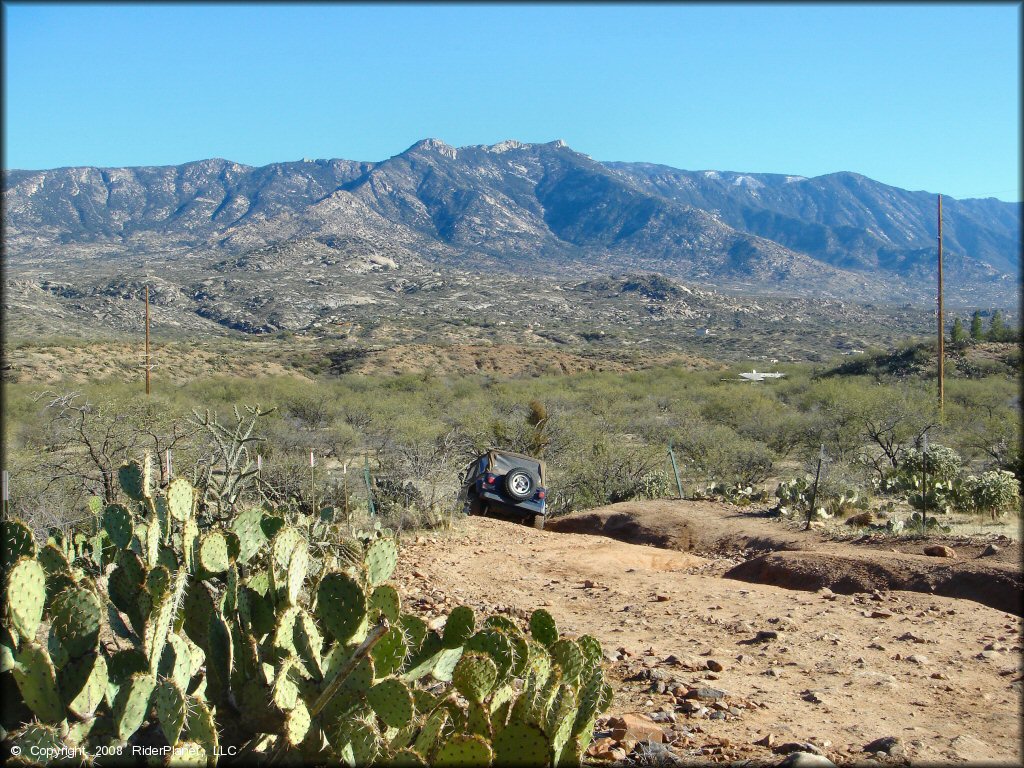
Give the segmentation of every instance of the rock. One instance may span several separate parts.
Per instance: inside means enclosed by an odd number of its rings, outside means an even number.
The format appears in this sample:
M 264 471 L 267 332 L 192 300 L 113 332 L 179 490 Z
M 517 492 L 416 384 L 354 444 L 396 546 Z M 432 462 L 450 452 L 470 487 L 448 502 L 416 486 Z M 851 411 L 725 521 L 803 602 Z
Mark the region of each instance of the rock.
M 922 665 L 926 664 L 930 661 L 927 656 L 920 654 L 912 654 L 914 655 L 907 656 L 906 660 L 916 664 Z
M 770 733 L 760 739 L 752 743 L 757 746 L 761 746 L 769 748 L 773 747 L 775 743 L 775 738 L 774 734 Z
M 901 738 L 894 736 L 887 736 L 876 739 L 863 747 L 864 752 L 869 753 L 876 753 L 881 752 L 890 755 L 901 755 L 906 751 Z
M 679 711 L 689 714 L 696 713 L 704 707 L 695 700 L 684 700 L 678 707 Z
M 1000 548 L 994 544 L 989 543 L 986 547 L 980 554 L 980 557 L 985 557 L 994 555 L 1000 552 Z
M 615 759 L 610 752 L 615 748 L 616 742 L 612 739 L 605 736 L 594 741 L 587 750 L 587 755 L 600 759 Z
M 664 742 L 665 738 L 662 728 L 647 716 L 639 714 L 625 714 L 618 717 L 613 717 L 608 720 L 607 727 L 611 729 L 611 737 L 617 741 L 622 742 L 628 740 L 640 741 L 645 740 Z
M 586 589 L 590 589 L 595 587 L 595 583 L 591 580 L 587 579 L 588 580 L 584 580 L 582 586 Z
M 806 752 L 796 751 L 789 754 L 787 758 L 778 763 L 779 768 L 835 768 L 835 764 L 822 755 Z
M 924 554 L 930 556 L 936 557 L 953 558 L 957 557 L 956 551 L 947 546 L 941 545 L 933 545 L 924 548 Z
M 686 695 L 686 699 L 696 699 L 700 701 L 718 701 L 724 699 L 727 694 L 723 690 L 707 687 L 699 687 L 689 691 Z
M 657 602 L 666 602 L 670 600 L 670 597 L 666 595 L 662 594 L 657 594 L 655 598 Z
M 668 711 L 659 711 L 651 714 L 650 719 L 657 723 L 676 723 L 676 718 L 674 712 Z
M 773 750 L 776 754 L 788 754 L 796 752 L 803 752 L 818 755 L 822 754 L 821 750 L 815 745 L 809 742 L 786 742 L 774 747 Z
M 721 663 L 717 661 L 712 659 L 708 659 L 706 663 L 708 669 L 714 672 L 720 672 L 724 671 L 724 667 Z

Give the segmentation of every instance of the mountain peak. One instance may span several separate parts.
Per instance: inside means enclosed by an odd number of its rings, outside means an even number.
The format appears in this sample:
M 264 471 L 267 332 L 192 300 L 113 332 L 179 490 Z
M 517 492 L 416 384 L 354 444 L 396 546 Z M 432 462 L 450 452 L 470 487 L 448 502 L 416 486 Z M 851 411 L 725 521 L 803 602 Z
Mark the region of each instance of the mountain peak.
M 407 149 L 404 154 L 418 150 L 420 151 L 435 152 L 447 157 L 454 159 L 457 157 L 457 149 L 449 145 L 442 140 L 435 138 L 427 138 L 417 142 Z

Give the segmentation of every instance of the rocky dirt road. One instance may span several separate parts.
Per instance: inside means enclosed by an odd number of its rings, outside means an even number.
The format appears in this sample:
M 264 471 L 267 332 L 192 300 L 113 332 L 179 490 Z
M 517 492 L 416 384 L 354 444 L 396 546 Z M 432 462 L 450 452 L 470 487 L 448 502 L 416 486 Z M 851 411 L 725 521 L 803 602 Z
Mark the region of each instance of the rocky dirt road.
M 495 520 L 470 517 L 448 532 L 405 539 L 398 575 L 408 608 L 432 620 L 460 604 L 526 619 L 535 607 L 547 607 L 566 634 L 593 634 L 603 643 L 617 693 L 608 715 L 639 713 L 659 721 L 674 754 L 696 763 L 748 760 L 774 764 L 796 743 L 837 763 L 928 764 L 951 762 L 1020 764 L 1021 618 L 968 599 L 894 590 L 839 595 L 825 588 L 815 593 L 722 577 L 743 560 L 708 545 L 716 516 L 731 536 L 738 533 L 743 540 L 791 536 L 767 519 L 749 518 L 739 532 L 734 507 L 696 511 L 703 533 L 693 545 L 707 555 L 626 543 L 602 536 L 538 530 Z M 660 506 L 651 515 L 687 517 L 686 502 L 650 502 Z M 631 513 L 642 521 L 642 504 Z

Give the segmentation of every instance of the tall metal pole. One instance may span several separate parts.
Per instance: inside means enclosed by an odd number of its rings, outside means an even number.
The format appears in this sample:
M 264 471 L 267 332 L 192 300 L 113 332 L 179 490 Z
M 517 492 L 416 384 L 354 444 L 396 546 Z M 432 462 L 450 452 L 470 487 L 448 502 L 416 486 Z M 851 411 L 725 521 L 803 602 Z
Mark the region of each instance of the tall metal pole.
M 149 298 L 149 287 L 147 283 L 145 290 L 145 391 L 147 396 L 151 394 L 150 373 L 150 321 Z
M 938 287 L 937 295 L 938 313 L 938 395 L 940 420 L 943 416 L 944 400 L 944 319 L 943 296 L 943 269 L 942 246 L 942 198 L 940 193 L 938 197 Z

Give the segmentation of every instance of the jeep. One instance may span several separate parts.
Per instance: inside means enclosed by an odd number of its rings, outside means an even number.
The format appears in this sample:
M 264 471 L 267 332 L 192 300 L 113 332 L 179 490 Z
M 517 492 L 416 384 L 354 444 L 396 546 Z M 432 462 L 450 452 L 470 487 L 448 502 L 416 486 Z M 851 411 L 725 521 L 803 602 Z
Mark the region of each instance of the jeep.
M 492 448 L 473 461 L 462 474 L 459 500 L 463 502 L 464 514 L 472 515 L 510 517 L 530 522 L 537 530 L 543 529 L 546 516 L 546 489 L 544 485 L 544 462 L 530 456 Z

